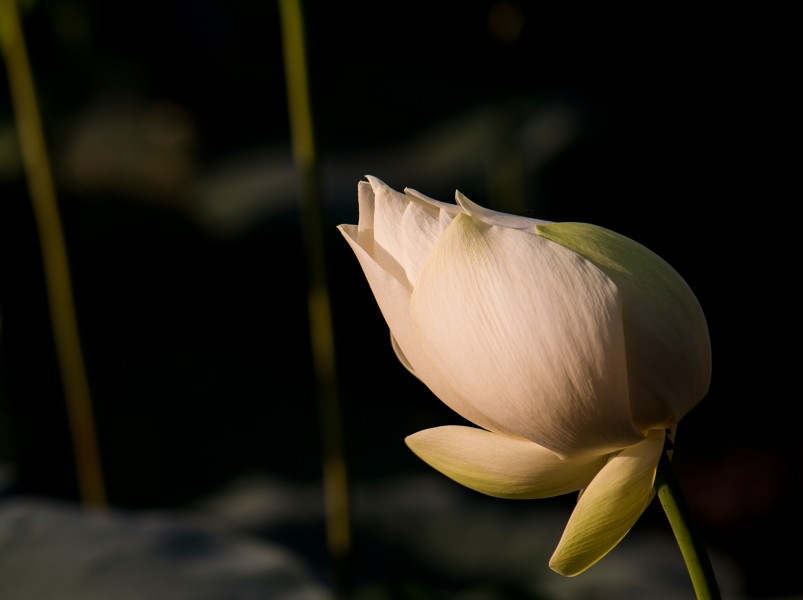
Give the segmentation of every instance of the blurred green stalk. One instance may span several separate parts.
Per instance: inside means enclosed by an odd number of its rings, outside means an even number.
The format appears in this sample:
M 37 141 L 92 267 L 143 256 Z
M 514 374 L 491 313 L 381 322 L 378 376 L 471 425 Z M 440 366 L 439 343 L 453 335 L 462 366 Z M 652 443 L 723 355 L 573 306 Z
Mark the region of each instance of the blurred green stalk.
M 308 80 L 303 18 L 300 0 L 279 0 L 293 157 L 301 176 L 302 194 L 302 211 L 307 258 L 308 278 L 308 305 L 312 353 L 320 403 L 323 455 L 323 478 L 325 501 L 327 545 L 332 563 L 335 588 L 340 594 L 350 589 L 351 548 L 352 544 L 347 474 L 336 372 L 335 349 L 331 307 L 327 281 L 325 218 L 320 166 L 317 158 Z
M 5 59 L 22 157 L 40 241 L 44 273 L 58 362 L 61 374 L 74 449 L 79 489 L 82 502 L 88 507 L 105 507 L 107 503 L 95 429 L 91 400 L 78 331 L 65 243 L 37 101 L 17 0 L 0 0 L 0 41 Z

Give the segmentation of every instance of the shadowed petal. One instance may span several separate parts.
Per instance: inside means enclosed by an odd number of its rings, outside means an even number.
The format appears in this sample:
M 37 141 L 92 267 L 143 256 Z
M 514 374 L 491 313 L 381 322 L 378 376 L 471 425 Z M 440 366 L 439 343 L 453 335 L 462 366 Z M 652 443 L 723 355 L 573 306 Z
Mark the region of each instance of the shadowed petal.
M 497 434 L 476 428 L 460 426 L 443 426 L 421 431 L 406 438 L 407 445 L 423 460 L 431 466 L 459 483 L 484 494 L 508 499 L 530 499 L 551 497 L 575 491 L 588 484 L 594 476 L 606 463 L 607 455 L 562 460 L 552 452 L 530 441 Z
M 358 203 L 359 211 L 358 230 L 361 234 L 367 232 L 373 232 L 374 224 L 374 207 L 375 197 L 372 186 L 369 182 L 360 181 L 358 184 Z

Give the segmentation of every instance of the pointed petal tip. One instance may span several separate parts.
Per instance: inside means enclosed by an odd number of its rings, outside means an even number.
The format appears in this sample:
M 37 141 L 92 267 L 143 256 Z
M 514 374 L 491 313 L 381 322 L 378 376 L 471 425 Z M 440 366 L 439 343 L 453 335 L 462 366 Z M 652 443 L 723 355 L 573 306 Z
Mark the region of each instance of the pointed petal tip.
M 571 566 L 558 559 L 557 560 L 554 555 L 549 562 L 549 568 L 556 573 L 565 577 L 575 577 L 592 565 L 588 565 L 585 569 L 577 569 L 571 568 Z
M 384 181 L 377 177 L 369 174 L 364 175 L 366 182 L 360 182 L 363 183 L 367 183 L 373 188 L 390 188 Z
M 351 224 L 341 224 L 336 226 L 336 227 L 344 237 L 348 239 L 350 238 L 356 240 L 358 233 L 358 226 Z
M 609 553 L 607 552 L 598 554 L 593 558 L 585 560 L 577 560 L 577 556 L 569 555 L 561 551 L 560 544 L 554 552 L 549 561 L 548 565 L 551 570 L 560 575 L 569 578 L 582 574 L 596 564 Z
M 549 561 L 549 568 L 556 573 L 565 577 L 574 577 L 584 572 L 597 563 L 609 553 L 611 549 L 604 550 L 598 549 L 594 552 L 588 553 L 582 556 L 578 556 L 573 553 L 565 551 L 561 543 L 559 544 Z
M 467 213 L 471 214 L 474 209 L 477 205 L 468 198 L 461 192 L 457 189 L 455 192 L 455 199 L 458 205 L 460 205 Z
M 418 200 L 423 201 L 426 203 L 439 202 L 435 200 L 413 188 L 406 186 L 403 190 L 404 194 L 414 200 Z

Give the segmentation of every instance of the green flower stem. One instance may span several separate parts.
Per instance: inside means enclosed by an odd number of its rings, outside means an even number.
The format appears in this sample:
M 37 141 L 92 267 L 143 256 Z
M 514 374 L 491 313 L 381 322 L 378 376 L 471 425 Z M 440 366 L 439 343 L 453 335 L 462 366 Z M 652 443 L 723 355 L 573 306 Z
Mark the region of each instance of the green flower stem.
M 659 499 L 675 535 L 693 585 L 698 600 L 719 600 L 721 595 L 708 554 L 695 522 L 681 492 L 680 487 L 671 467 L 670 458 L 665 450 L 661 456 L 655 480 L 655 488 Z
M 88 507 L 103 508 L 107 502 L 95 429 L 91 399 L 79 335 L 64 236 L 38 106 L 17 0 L 0 0 L 0 42 L 5 59 L 20 148 L 41 247 L 44 274 L 57 358 L 61 374 L 74 450 L 79 491 L 83 504 Z
M 283 44 L 292 148 L 294 161 L 301 177 L 302 212 L 308 271 L 308 307 L 313 361 L 319 398 L 323 453 L 323 478 L 326 520 L 326 539 L 332 566 L 335 589 L 341 596 L 351 588 L 351 530 L 348 486 L 336 368 L 334 335 L 327 272 L 325 240 L 326 236 L 320 166 L 316 150 L 308 79 L 303 16 L 299 0 L 279 0 L 279 7 Z

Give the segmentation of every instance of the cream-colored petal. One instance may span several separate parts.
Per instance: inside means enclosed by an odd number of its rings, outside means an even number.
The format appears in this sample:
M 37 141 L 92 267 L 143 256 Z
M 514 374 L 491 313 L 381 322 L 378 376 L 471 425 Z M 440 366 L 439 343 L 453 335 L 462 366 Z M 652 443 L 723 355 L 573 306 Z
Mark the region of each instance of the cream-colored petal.
M 689 286 L 669 264 L 650 250 L 626 237 L 597 226 L 579 223 L 557 223 L 537 226 L 538 233 L 583 255 L 608 275 L 616 284 L 622 295 L 631 400 L 634 420 L 641 429 L 670 426 L 678 421 L 706 395 L 711 381 L 711 348 L 707 324 L 701 306 Z
M 600 270 L 574 252 L 529 232 L 487 225 L 468 215 L 458 215 L 445 231 L 423 269 L 411 299 L 412 319 L 424 350 L 449 386 L 485 419 L 476 420 L 446 398 L 441 399 L 466 418 L 486 429 L 527 438 L 565 457 L 620 449 L 644 438 L 632 425 L 628 397 L 621 313 L 617 288 Z
M 571 516 L 560 541 L 550 561 L 550 568 L 565 576 L 577 575 L 601 559 L 622 540 L 651 501 L 656 470 L 663 447 L 665 434 L 664 430 L 652 430 L 645 441 L 628 448 L 613 456 L 590 483 L 580 498 Z
M 372 176 L 366 176 L 371 186 L 374 196 L 373 237 L 375 248 L 373 256 L 384 266 L 386 265 L 386 257 L 390 257 L 404 269 L 405 241 L 401 225 L 406 209 L 410 203 L 409 197 L 394 190 L 377 178 Z
M 530 499 L 551 497 L 575 491 L 589 483 L 606 462 L 606 455 L 561 460 L 552 452 L 528 440 L 506 436 L 471 427 L 455 426 L 443 426 L 421 431 L 406 438 L 406 442 L 413 452 L 432 467 L 459 483 L 479 492 L 496 497 L 515 499 Z
M 454 218 L 464 210 L 457 205 L 439 201 L 410 188 L 404 188 L 404 193 L 411 201 L 404 215 L 402 226 L 405 230 L 404 234 L 407 241 L 404 265 L 411 283 L 415 286 L 418 280 L 418 276 L 435 243 Z
M 435 207 L 416 201 L 408 203 L 399 226 L 402 240 L 403 254 L 399 259 L 404 268 L 411 285 L 415 286 L 422 268 L 442 233 L 442 224 L 440 218 L 440 211 Z
M 457 411 L 472 422 L 489 422 L 484 416 L 454 390 L 435 368 L 429 355 L 425 353 L 411 321 L 409 306 L 412 291 L 400 266 L 393 265 L 390 271 L 369 253 L 365 246 L 370 244 L 370 236 L 362 236 L 356 227 L 351 225 L 340 225 L 339 229 L 354 252 L 361 266 L 379 307 L 398 347 L 394 350 L 404 366 L 418 377 L 439 398 Z M 384 260 L 390 260 L 385 255 Z

